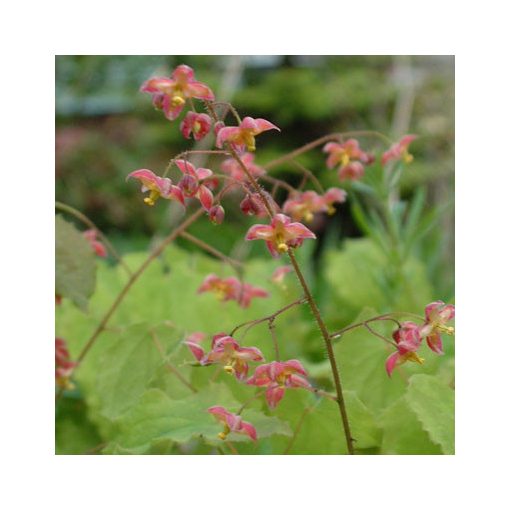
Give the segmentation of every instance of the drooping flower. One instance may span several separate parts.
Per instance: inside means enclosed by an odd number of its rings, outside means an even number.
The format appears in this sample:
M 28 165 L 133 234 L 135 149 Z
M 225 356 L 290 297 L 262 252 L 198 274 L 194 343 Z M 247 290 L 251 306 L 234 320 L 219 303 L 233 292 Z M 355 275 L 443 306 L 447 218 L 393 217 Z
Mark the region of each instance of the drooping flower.
M 166 117 L 170 120 L 175 120 L 181 112 L 187 99 L 192 98 L 214 101 L 214 95 L 210 88 L 204 84 L 195 80 L 193 69 L 186 65 L 179 65 L 173 72 L 170 78 L 160 77 L 155 77 L 150 79 L 143 83 L 140 90 L 151 94 L 154 106 L 159 109 L 162 109 Z
M 396 143 L 392 145 L 388 151 L 384 152 L 381 159 L 383 165 L 386 165 L 389 161 L 393 160 L 400 159 L 405 163 L 409 163 L 413 161 L 413 156 L 408 152 L 408 148 L 411 142 L 415 140 L 418 136 L 409 134 L 404 136 Z
M 144 202 L 148 205 L 153 206 L 159 197 L 166 199 L 174 199 L 179 201 L 184 206 L 184 197 L 180 188 L 176 186 L 172 185 L 172 181 L 168 178 L 163 178 L 156 175 L 150 170 L 146 169 L 141 169 L 130 173 L 126 179 L 135 178 L 142 182 L 141 192 L 151 191 L 148 197 L 144 198 Z
M 83 232 L 84 237 L 89 241 L 90 245 L 97 255 L 101 257 L 107 257 L 107 251 L 103 243 L 97 240 L 97 231 L 93 229 L 88 230 Z
M 270 280 L 274 283 L 278 284 L 282 284 L 284 279 L 286 275 L 287 274 L 293 271 L 293 270 L 292 266 L 288 265 L 284 265 L 286 266 L 281 266 L 275 269 Z
M 297 222 L 292 223 L 289 217 L 283 214 L 276 214 L 271 221 L 270 225 L 255 224 L 248 231 L 245 238 L 247 240 L 264 240 L 272 256 L 277 257 L 282 253 L 287 252 L 290 247 L 298 247 L 302 244 L 303 240 L 308 238 L 315 239 L 316 237 L 314 233 L 302 224 Z
M 253 376 L 246 381 L 246 384 L 250 385 L 267 387 L 266 394 L 266 399 L 270 407 L 274 409 L 283 397 L 287 388 L 311 387 L 311 384 L 306 380 L 307 372 L 298 360 L 290 360 L 285 362 L 281 362 L 275 361 L 268 364 L 261 365 L 256 368 Z
M 220 169 L 232 178 L 238 181 L 243 182 L 248 180 L 245 171 L 235 158 L 229 158 L 222 162 Z M 263 168 L 255 164 L 254 161 L 255 156 L 251 153 L 245 153 L 240 156 L 240 158 L 246 168 L 252 176 L 256 179 L 262 175 L 263 175 L 267 172 Z
M 259 217 L 265 217 L 269 215 L 264 202 L 261 197 L 257 192 L 251 192 L 246 194 L 244 198 L 240 203 L 240 208 L 243 214 L 251 216 L 253 215 Z M 280 208 L 269 193 L 263 191 L 265 200 L 273 211 L 279 212 Z
M 207 411 L 215 417 L 220 423 L 224 424 L 224 430 L 218 434 L 219 439 L 225 440 L 229 433 L 233 432 L 249 436 L 253 441 L 257 441 L 257 433 L 255 427 L 248 422 L 242 420 L 241 416 L 228 412 L 223 406 L 212 406 Z
M 206 211 L 210 210 L 213 204 L 214 198 L 210 189 L 203 181 L 213 176 L 213 172 L 209 169 L 203 168 L 197 168 L 191 163 L 185 160 L 180 159 L 175 161 L 175 164 L 184 175 L 178 185 L 186 196 L 191 197 L 197 197 L 203 207 Z
M 407 361 L 417 362 L 421 364 L 425 361 L 415 353 L 421 345 L 422 339 L 421 327 L 414 323 L 409 321 L 407 321 L 402 323 L 400 328 L 395 331 L 392 336 L 397 345 L 397 351 L 391 354 L 386 361 L 386 371 L 390 377 L 395 368 Z
M 72 389 L 73 385 L 71 384 L 70 379 L 73 370 L 78 363 L 71 361 L 69 351 L 68 352 L 66 341 L 61 338 L 55 338 L 55 378 L 57 386 L 63 389 Z
M 238 302 L 241 307 L 245 308 L 249 307 L 253 298 L 259 297 L 264 298 L 269 296 L 269 293 L 262 288 L 253 286 L 247 283 L 241 283 L 237 278 L 233 277 L 222 278 L 214 274 L 210 274 L 205 279 L 197 291 L 198 293 L 209 292 L 213 292 L 220 300 L 225 301 L 233 300 Z
M 335 210 L 332 204 L 336 202 L 345 202 L 347 193 L 339 188 L 331 188 L 322 196 L 311 190 L 296 194 L 287 199 L 283 206 L 283 212 L 290 215 L 294 221 L 299 221 L 303 220 L 308 223 L 312 221 L 315 213 L 321 212 L 325 212 L 329 214 L 334 214 Z
M 210 208 L 209 213 L 209 219 L 215 224 L 219 224 L 223 223 L 225 215 L 225 211 L 223 207 L 220 205 L 215 205 Z
M 219 130 L 217 135 L 216 146 L 219 148 L 223 147 L 224 143 L 229 142 L 233 145 L 234 149 L 238 152 L 242 152 L 246 149 L 251 152 L 256 151 L 255 136 L 265 131 L 273 129 L 280 130 L 277 126 L 266 120 L 261 118 L 257 119 L 253 119 L 252 117 L 245 117 L 238 127 L 224 127 Z
M 248 361 L 260 362 L 265 360 L 260 350 L 255 347 L 241 347 L 235 339 L 225 333 L 221 333 L 214 336 L 212 342 L 211 351 L 206 354 L 203 348 L 195 342 L 191 341 L 185 341 L 193 355 L 202 366 L 217 364 L 223 365 L 224 369 L 227 373 L 234 374 L 238 380 L 244 380 L 248 373 L 249 368 Z
M 189 139 L 193 134 L 193 138 L 198 141 L 205 137 L 210 131 L 212 123 L 210 116 L 204 113 L 198 113 L 191 111 L 186 114 L 186 115 L 182 122 L 181 121 L 180 129 L 184 137 Z
M 449 335 L 454 334 L 454 327 L 446 326 L 445 324 L 455 317 L 455 309 L 454 305 L 447 305 L 442 301 L 436 301 L 426 306 L 425 311 L 425 323 L 421 329 L 421 334 L 426 337 L 427 343 L 431 350 L 438 354 L 443 354 L 441 334 L 443 332 Z
M 364 174 L 364 166 L 373 162 L 373 156 L 361 150 L 358 140 L 353 139 L 349 139 L 343 143 L 329 142 L 324 146 L 323 151 L 329 154 L 326 163 L 327 167 L 331 169 L 338 166 L 338 173 L 340 181 L 347 180 L 359 180 Z

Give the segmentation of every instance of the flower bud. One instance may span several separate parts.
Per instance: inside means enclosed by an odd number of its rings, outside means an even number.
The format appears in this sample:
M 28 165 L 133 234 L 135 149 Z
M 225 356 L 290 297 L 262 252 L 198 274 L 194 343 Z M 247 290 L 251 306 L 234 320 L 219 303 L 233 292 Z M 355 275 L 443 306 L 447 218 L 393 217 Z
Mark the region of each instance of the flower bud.
M 197 179 L 191 175 L 187 174 L 188 175 L 184 175 L 178 185 L 179 187 L 186 196 L 190 197 L 194 196 L 197 192 L 199 187 L 199 183 Z
M 221 224 L 224 220 L 225 213 L 224 208 L 220 205 L 214 205 L 209 211 L 209 217 L 211 221 L 215 224 Z

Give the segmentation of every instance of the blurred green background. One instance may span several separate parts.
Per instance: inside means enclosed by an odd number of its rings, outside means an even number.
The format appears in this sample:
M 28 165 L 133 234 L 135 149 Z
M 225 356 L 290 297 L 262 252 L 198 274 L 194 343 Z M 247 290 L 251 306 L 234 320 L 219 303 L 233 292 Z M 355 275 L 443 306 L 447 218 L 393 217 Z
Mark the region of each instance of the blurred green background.
M 168 76 L 175 66 L 184 63 L 194 67 L 197 79 L 211 85 L 219 101 L 231 101 L 242 116 L 264 117 L 278 125 L 283 132 L 263 135 L 258 143 L 257 162 L 262 164 L 329 132 L 357 130 L 377 130 L 395 140 L 405 133 L 417 133 L 420 137 L 410 148 L 416 159 L 403 173 L 402 196 L 410 199 L 419 185 L 425 185 L 427 208 L 449 204 L 438 223 L 421 240 L 415 254 L 424 264 L 435 296 L 448 300 L 453 294 L 454 84 L 454 58 L 446 56 L 56 56 L 56 198 L 86 213 L 107 235 L 122 253 L 145 249 L 182 218 L 178 206 L 161 201 L 152 209 L 143 204 L 137 183 L 125 181 L 126 174 L 136 169 L 145 167 L 161 174 L 170 158 L 180 151 L 194 147 L 193 141 L 183 139 L 179 129 L 180 119 L 172 123 L 152 107 L 149 95 L 138 92 L 140 84 L 152 75 Z M 225 200 L 227 219 L 223 225 L 213 228 L 205 218 L 194 226 L 190 231 L 225 252 L 241 258 L 264 253 L 259 243 L 244 243 L 243 238 L 249 223 L 238 211 L 239 195 Z M 320 267 L 325 245 L 342 249 L 347 239 L 363 236 L 347 204 L 341 206 L 332 218 L 320 218 L 313 226 L 320 240 L 311 247 L 314 268 Z M 338 185 L 336 173 L 326 171 L 324 156 L 319 148 L 299 158 L 327 187 Z M 271 173 L 296 185 L 302 180 L 290 166 L 283 165 Z M 379 153 L 386 149 L 376 138 L 362 138 L 362 148 Z M 217 160 L 199 160 L 200 164 L 217 170 Z M 209 137 L 199 146 L 210 149 L 214 140 Z M 180 245 L 191 251 L 197 248 L 179 240 Z

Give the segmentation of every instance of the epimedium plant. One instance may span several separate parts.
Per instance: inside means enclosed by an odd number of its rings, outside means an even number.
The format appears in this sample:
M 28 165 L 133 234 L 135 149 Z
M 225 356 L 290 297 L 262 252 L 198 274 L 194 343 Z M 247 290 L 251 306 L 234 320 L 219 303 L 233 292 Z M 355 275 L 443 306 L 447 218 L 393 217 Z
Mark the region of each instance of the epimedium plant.
M 410 311 L 392 311 L 367 316 L 335 332 L 329 328 L 297 254 L 306 240 L 309 244 L 317 238 L 311 226 L 316 215 L 335 213 L 335 205 L 354 199 L 353 211 L 363 229 L 388 260 L 390 287 L 396 292 L 406 283 L 402 268 L 411 253 L 410 244 L 418 238 L 420 209 L 414 204 L 407 213 L 398 192 L 403 168 L 414 159 L 408 148 L 417 136 L 408 134 L 395 143 L 376 132 L 330 133 L 263 166 L 255 163 L 256 139 L 263 132 L 281 130 L 267 119 L 240 116 L 232 104 L 217 102 L 211 88 L 196 80 L 193 69 L 180 64 L 170 76 L 147 79 L 140 90 L 151 95 L 153 106 L 173 122 L 188 108 L 179 126 L 184 138 L 200 140 L 213 132 L 216 147 L 209 150 L 186 150 L 171 159 L 161 175 L 147 168 L 132 171 L 126 178 L 140 181 L 144 204 L 152 207 L 162 200 L 175 201 L 183 210 L 184 220 L 133 270 L 89 219 L 66 204 L 57 203 L 57 209 L 74 216 L 89 228 L 81 233 L 61 216 L 57 216 L 56 303 L 62 308 L 70 300 L 84 311 L 95 287 L 95 257 L 113 256 L 126 274 L 106 311 L 83 317 L 69 320 L 99 322 L 81 345 L 56 338 L 57 414 L 67 398 L 84 396 L 94 423 L 106 440 L 99 448 L 105 453 L 187 453 L 238 452 L 245 441 L 261 444 L 265 438 L 291 436 L 281 451 L 274 451 L 281 439 L 273 441 L 270 453 L 297 453 L 307 416 L 318 417 L 319 432 L 333 444 L 344 443 L 338 452 L 352 454 L 390 442 L 392 434 L 380 438 L 378 423 L 392 422 L 391 413 L 404 416 L 411 428 L 422 425 L 428 441 L 445 453 L 453 452 L 452 414 L 453 402 L 449 387 L 433 375 L 415 374 L 410 379 L 401 366 L 410 362 L 425 363 L 418 351 L 424 342 L 435 356 L 444 354 L 441 334 L 453 335 L 454 306 L 438 300 L 423 304 L 423 316 Z M 220 305 L 231 307 L 209 321 L 222 324 L 216 331 L 181 331 L 171 312 L 158 325 L 143 323 L 126 328 L 111 324 L 122 303 L 128 302 L 138 279 L 143 286 L 149 268 L 178 237 L 189 240 L 233 269 L 236 275 L 221 277 L 217 267 L 203 275 L 193 291 L 197 298 L 211 293 Z M 263 241 L 270 256 L 261 269 L 286 302 L 264 314 L 250 318 L 246 315 L 260 303 L 270 301 L 271 292 L 246 280 L 246 263 L 235 260 L 186 231 L 205 213 L 217 230 L 228 218 L 222 202 L 226 196 L 236 197 L 242 214 L 260 219 L 246 230 L 245 241 Z M 354 360 L 342 358 L 340 345 L 353 340 L 356 332 L 383 344 L 387 358 L 374 369 L 386 371 L 389 385 L 398 373 L 406 389 L 376 416 L 363 402 L 351 381 L 344 388 L 342 367 Z M 328 371 L 319 370 L 302 359 L 284 357 L 281 344 L 294 341 L 275 324 L 293 311 L 306 306 L 312 314 L 327 355 Z M 325 190 L 314 174 L 296 161 L 299 155 L 321 147 L 326 155 L 325 167 L 336 172 L 341 187 Z M 290 160 L 305 177 L 298 189 L 270 174 L 270 170 Z M 270 343 L 243 345 L 250 330 L 260 324 L 267 324 Z M 196 154 L 222 156 L 218 170 L 197 167 L 188 159 Z M 357 137 L 373 137 L 385 144 L 380 156 L 364 151 Z M 181 396 L 160 374 L 163 367 L 188 394 Z M 288 195 L 280 205 L 276 198 L 276 189 L 285 189 Z M 201 308 L 183 298 L 182 303 L 200 316 Z M 431 405 L 415 403 L 414 396 L 433 399 Z M 338 408 L 334 417 L 324 406 L 325 401 Z M 291 293 L 288 288 L 292 272 L 296 279 Z M 286 401 L 292 401 L 295 409 L 285 411 Z M 396 446 L 385 453 L 405 453 Z M 437 395 L 446 396 L 435 408 Z M 308 395 L 312 401 L 290 395 Z M 190 447 L 199 437 L 204 443 Z M 303 189 L 310 182 L 315 189 Z M 156 298 L 148 292 L 146 300 Z M 230 117 L 235 125 L 225 124 Z

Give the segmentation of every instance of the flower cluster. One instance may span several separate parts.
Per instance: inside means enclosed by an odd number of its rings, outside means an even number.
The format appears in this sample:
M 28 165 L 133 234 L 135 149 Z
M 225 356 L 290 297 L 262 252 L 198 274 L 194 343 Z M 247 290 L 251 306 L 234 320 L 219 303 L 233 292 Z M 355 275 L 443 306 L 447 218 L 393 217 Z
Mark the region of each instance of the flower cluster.
M 68 352 L 66 341 L 61 338 L 55 338 L 55 380 L 57 386 L 63 389 L 72 389 L 73 387 L 70 381 L 71 374 L 77 363 L 71 361 L 69 351 Z
M 345 191 L 339 188 L 331 188 L 322 196 L 311 190 L 293 194 L 283 205 L 283 212 L 289 215 L 294 221 L 304 221 L 309 223 L 314 219 L 314 214 L 322 212 L 332 214 L 336 211 L 332 204 L 345 202 L 347 195 Z
M 198 293 L 211 292 L 215 294 L 220 300 L 224 301 L 235 300 L 243 308 L 249 307 L 253 298 L 266 298 L 270 294 L 265 290 L 247 283 L 243 283 L 234 277 L 221 278 L 215 274 L 209 274 L 198 289 Z
M 365 166 L 371 164 L 374 160 L 373 156 L 360 149 L 359 142 L 355 139 L 348 139 L 343 143 L 329 142 L 324 146 L 323 151 L 329 154 L 326 163 L 328 169 L 338 168 L 338 176 L 340 181 L 352 180 L 353 181 L 361 179 L 364 176 Z
M 425 309 L 425 322 L 421 326 L 409 321 L 404 322 L 392 335 L 397 347 L 397 351 L 391 354 L 386 361 L 386 371 L 390 377 L 396 367 L 407 361 L 417 362 L 421 364 L 424 360 L 416 354 L 421 344 L 424 337 L 430 349 L 437 354 L 443 354 L 441 332 L 452 335 L 454 331 L 453 327 L 446 326 L 447 322 L 454 318 L 455 313 L 455 309 L 454 305 L 447 305 L 441 301 L 436 301 L 429 304 Z

